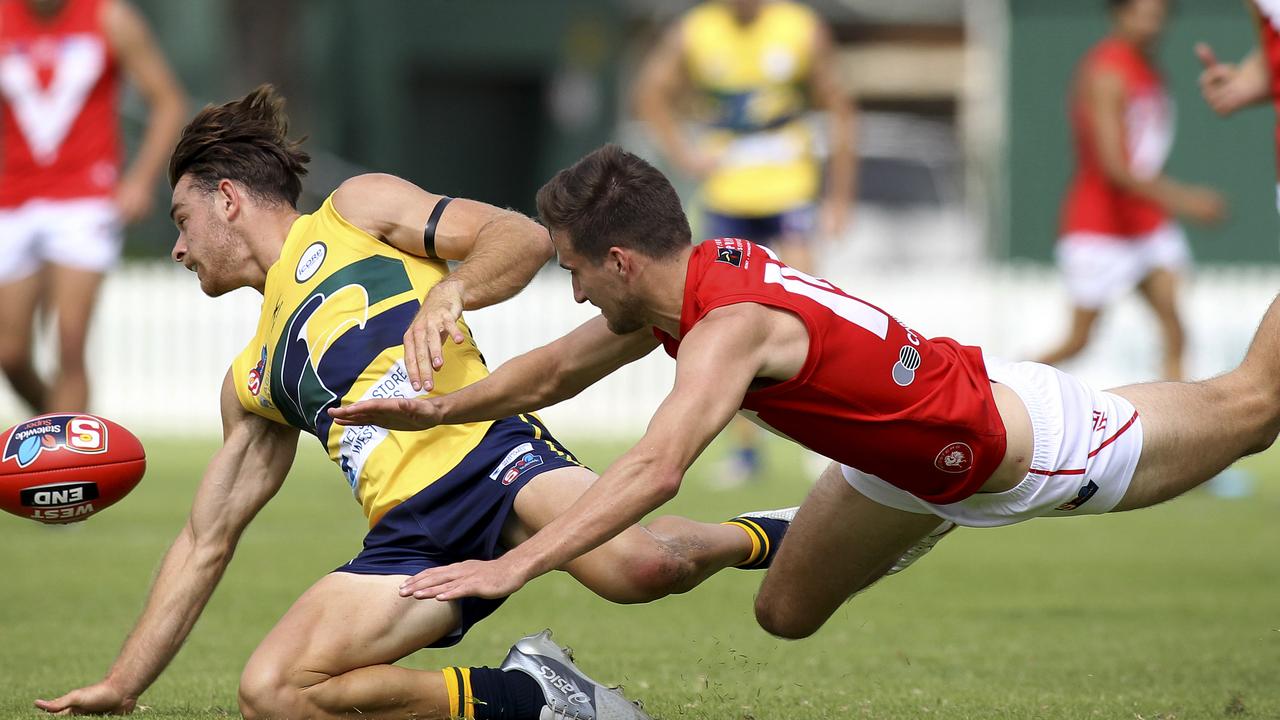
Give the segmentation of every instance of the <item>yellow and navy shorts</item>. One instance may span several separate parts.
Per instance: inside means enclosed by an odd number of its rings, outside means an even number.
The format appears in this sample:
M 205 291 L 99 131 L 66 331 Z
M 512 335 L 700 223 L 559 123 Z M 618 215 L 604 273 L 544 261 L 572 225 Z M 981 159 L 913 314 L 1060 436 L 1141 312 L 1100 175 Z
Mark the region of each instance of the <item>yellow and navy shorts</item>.
M 707 238 L 736 238 L 749 240 L 758 244 L 773 246 L 796 239 L 804 243 L 812 239 L 816 225 L 816 205 L 806 204 L 777 214 L 754 217 L 727 215 L 704 209 L 700 236 Z
M 478 446 L 450 472 L 386 513 L 367 534 L 361 554 L 334 572 L 374 575 L 413 575 L 426 569 L 472 559 L 492 560 L 509 549 L 502 546 L 501 533 L 513 509 L 516 495 L 531 479 L 547 471 L 581 465 L 535 417 L 524 415 L 495 421 Z M 461 600 L 462 622 L 453 632 L 428 647 L 446 647 L 458 643 L 469 628 L 496 610 L 505 599 L 468 598 Z

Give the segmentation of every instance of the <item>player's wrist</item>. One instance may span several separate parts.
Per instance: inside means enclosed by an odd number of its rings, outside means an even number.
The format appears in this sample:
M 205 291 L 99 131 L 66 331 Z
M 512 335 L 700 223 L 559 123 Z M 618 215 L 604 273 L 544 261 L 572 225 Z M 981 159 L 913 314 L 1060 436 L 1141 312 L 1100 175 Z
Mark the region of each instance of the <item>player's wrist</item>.
M 124 674 L 112 670 L 100 681 L 99 686 L 116 695 L 122 703 L 127 702 L 136 702 L 138 698 L 146 688 L 144 684 L 140 682 L 135 678 L 131 679 Z

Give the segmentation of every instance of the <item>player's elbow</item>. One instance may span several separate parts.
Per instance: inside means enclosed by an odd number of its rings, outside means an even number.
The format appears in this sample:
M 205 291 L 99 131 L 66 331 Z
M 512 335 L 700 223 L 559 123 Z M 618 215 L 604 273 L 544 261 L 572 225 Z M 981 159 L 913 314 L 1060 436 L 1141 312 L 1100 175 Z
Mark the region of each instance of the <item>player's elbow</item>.
M 656 507 L 675 498 L 681 486 L 683 478 L 683 469 L 676 464 L 657 462 L 652 475 L 652 481 L 648 485 L 651 504 Z
M 537 268 L 541 268 L 555 256 L 555 249 L 547 229 L 528 218 L 521 218 L 532 226 L 530 234 L 529 249 L 530 257 L 537 261 Z

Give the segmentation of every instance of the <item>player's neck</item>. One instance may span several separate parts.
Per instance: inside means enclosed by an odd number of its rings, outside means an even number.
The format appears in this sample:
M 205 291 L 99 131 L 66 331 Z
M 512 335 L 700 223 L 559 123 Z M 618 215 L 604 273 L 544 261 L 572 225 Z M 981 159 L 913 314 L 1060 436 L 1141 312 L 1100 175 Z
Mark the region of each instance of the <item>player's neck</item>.
M 246 239 L 253 268 L 253 279 L 250 284 L 262 294 L 265 290 L 266 277 L 269 270 L 279 259 L 293 225 L 301 215 L 297 210 L 289 207 L 264 211 L 262 216 L 250 225 L 252 229 Z

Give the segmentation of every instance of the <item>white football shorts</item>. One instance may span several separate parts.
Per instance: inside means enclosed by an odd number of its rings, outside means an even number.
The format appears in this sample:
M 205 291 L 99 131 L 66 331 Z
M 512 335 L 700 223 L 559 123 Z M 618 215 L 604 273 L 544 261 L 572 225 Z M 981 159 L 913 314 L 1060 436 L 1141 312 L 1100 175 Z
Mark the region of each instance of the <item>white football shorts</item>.
M 32 275 L 45 263 L 105 273 L 117 264 L 123 243 L 122 226 L 114 200 L 107 198 L 86 198 L 69 200 L 31 200 L 16 208 L 0 209 L 0 283 L 14 282 Z
M 1148 234 L 1132 239 L 1092 233 L 1072 233 L 1061 238 L 1055 250 L 1058 265 L 1063 273 L 1068 294 L 1075 307 L 1094 310 L 1101 308 L 1134 289 L 1146 276 L 1156 269 L 1183 271 L 1191 264 L 1191 254 L 1183 229 L 1174 222 L 1167 222 Z
M 1130 401 L 1109 392 L 1095 390 L 1075 378 L 1052 367 L 1034 362 L 1005 362 L 988 356 L 985 360 L 989 378 L 1012 389 L 1026 405 L 1033 427 L 1033 454 L 1030 471 L 1016 487 L 1001 493 L 978 493 L 956 503 L 940 505 L 927 502 L 879 478 L 843 465 L 844 478 L 855 490 L 875 502 L 904 511 L 936 515 L 966 527 L 991 527 L 1007 525 L 1036 517 L 1059 517 L 1109 512 L 1120 502 L 1129 486 L 1140 457 L 1143 436 L 1140 418 Z

